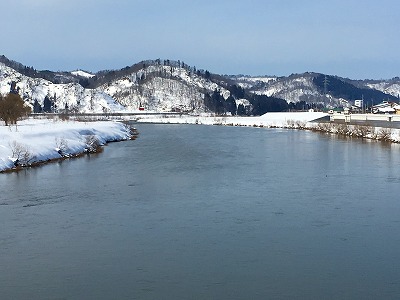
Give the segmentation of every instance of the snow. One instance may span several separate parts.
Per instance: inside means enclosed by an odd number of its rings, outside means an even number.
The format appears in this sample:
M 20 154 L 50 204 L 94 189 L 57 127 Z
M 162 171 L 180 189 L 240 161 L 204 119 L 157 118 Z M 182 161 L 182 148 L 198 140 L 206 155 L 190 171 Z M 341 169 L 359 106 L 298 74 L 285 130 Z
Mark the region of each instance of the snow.
M 328 114 L 320 112 L 290 112 L 276 113 L 270 112 L 272 113 L 267 113 L 261 116 L 246 117 L 234 116 L 211 116 L 207 115 L 193 116 L 172 116 L 167 117 L 159 116 L 144 116 L 139 118 L 137 122 L 162 123 L 192 124 L 221 125 L 248 126 L 267 127 L 287 127 L 289 123 L 307 123 L 323 117 L 328 116 Z
M 78 71 L 72 71 L 71 74 L 73 74 L 73 75 L 82 77 L 87 78 L 91 78 L 95 76 L 95 75 L 89 73 L 81 70 L 76 70 Z
M 13 156 L 13 152 L 18 147 L 28 153 L 30 158 L 30 163 L 41 162 L 54 159 L 59 159 L 65 156 L 83 154 L 87 146 L 88 137 L 95 137 L 102 144 L 112 141 L 126 140 L 130 138 L 130 129 L 122 123 L 110 121 L 85 122 L 44 119 L 29 119 L 19 122 L 17 126 L 0 126 L 0 171 L 13 168 L 17 157 Z M 284 112 L 282 113 L 267 113 L 261 116 L 250 117 L 228 116 L 213 116 L 209 114 L 164 116 L 160 115 L 141 115 L 136 122 L 151 123 L 194 124 L 263 127 L 293 128 L 314 129 L 317 124 L 312 122 L 329 115 L 321 112 Z M 389 129 L 392 142 L 400 142 L 400 129 Z M 377 127 L 374 134 L 378 136 L 382 128 Z
M 399 97 L 400 93 L 400 84 L 398 83 L 392 83 L 383 81 L 383 82 L 376 83 L 372 83 L 366 84 L 367 87 L 378 90 L 396 97 Z
M 77 155 L 85 152 L 87 138 L 94 136 L 102 144 L 112 141 L 125 140 L 130 138 L 129 128 L 122 123 L 109 121 L 88 122 L 66 121 L 43 119 L 30 119 L 18 122 L 18 126 L 5 126 L 0 123 L 0 172 L 12 168 L 16 157 L 11 157 L 16 148 L 23 149 L 25 153 L 29 153 L 31 163 L 47 161 L 48 160 L 61 158 L 62 156 L 58 151 L 62 148 L 63 154 L 70 155 Z
M 395 112 L 395 109 L 391 107 L 381 107 L 383 108 L 379 108 L 377 109 L 381 112 L 387 113 L 385 112 Z
M 204 103 L 204 92 L 211 93 L 216 89 L 221 91 L 222 96 L 226 99 L 230 96 L 230 92 L 217 84 L 184 68 L 159 65 L 150 65 L 145 68 L 133 73 L 100 86 L 97 90 L 108 95 L 124 106 L 128 111 L 132 110 L 136 110 L 140 107 L 145 107 L 146 111 L 152 110 L 161 112 L 176 111 L 192 111 L 198 113 L 206 111 Z M 141 77 L 146 78 L 145 82 L 141 81 Z M 161 78 L 158 74 L 164 74 Z
M 110 96 L 98 89 L 86 89 L 77 83 L 60 84 L 56 84 L 41 78 L 34 78 L 28 77 L 0 63 L 0 94 L 5 95 L 10 91 L 10 85 L 12 81 L 16 82 L 19 89 L 20 87 L 20 94 L 23 99 L 27 101 L 33 106 L 35 99 L 43 108 L 44 104 L 44 99 L 46 96 L 51 100 L 55 102 L 58 108 L 62 110 L 67 106 L 70 110 L 82 112 L 115 112 L 124 111 L 126 108 L 119 104 Z

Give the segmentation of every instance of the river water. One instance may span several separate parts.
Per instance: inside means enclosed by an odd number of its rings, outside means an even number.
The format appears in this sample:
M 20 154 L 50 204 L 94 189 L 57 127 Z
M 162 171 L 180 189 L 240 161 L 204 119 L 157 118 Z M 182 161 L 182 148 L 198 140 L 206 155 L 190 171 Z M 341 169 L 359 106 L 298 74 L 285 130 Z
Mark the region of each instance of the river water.
M 140 135 L 138 140 L 109 144 L 101 154 L 51 164 L 17 173 L 0 174 L 0 299 L 398 299 L 400 294 L 400 145 L 338 138 L 334 136 L 303 131 L 237 127 L 137 124 Z

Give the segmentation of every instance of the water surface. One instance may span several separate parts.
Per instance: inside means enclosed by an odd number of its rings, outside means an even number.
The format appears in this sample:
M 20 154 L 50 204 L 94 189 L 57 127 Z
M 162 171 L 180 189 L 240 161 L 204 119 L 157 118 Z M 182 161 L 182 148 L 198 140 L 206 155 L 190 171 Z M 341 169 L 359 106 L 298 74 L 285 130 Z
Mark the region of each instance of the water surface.
M 2 299 L 375 299 L 397 299 L 400 294 L 400 268 L 397 255 L 400 251 L 399 216 L 400 150 L 398 145 L 338 138 L 334 136 L 302 131 L 210 126 L 137 124 L 140 135 L 138 140 L 109 144 L 101 154 L 52 164 L 12 174 L 0 174 L 0 289 Z

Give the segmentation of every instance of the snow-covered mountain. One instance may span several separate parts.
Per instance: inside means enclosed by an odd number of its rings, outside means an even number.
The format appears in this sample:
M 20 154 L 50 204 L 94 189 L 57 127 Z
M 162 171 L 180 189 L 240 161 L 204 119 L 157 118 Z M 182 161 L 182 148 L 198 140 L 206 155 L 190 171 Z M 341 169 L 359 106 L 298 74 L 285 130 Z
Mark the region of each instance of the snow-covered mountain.
M 237 77 L 239 78 L 232 77 L 232 79 L 237 81 L 239 85 L 253 93 L 260 95 L 266 95 L 270 97 L 275 97 L 285 99 L 286 101 L 295 103 L 300 101 L 325 103 L 328 100 L 334 100 L 336 103 L 340 99 L 329 99 L 319 91 L 313 81 L 315 74 L 311 73 L 305 73 L 303 74 L 290 75 L 289 77 L 272 77 L 268 76 L 264 77 Z
M 368 81 L 353 81 L 348 79 L 316 73 L 307 72 L 302 74 L 295 74 L 285 77 L 263 76 L 252 77 L 248 76 L 233 76 L 229 77 L 251 93 L 284 99 L 288 102 L 296 103 L 302 101 L 309 103 L 315 103 L 322 104 L 327 107 L 344 106 L 351 106 L 355 100 L 365 98 L 368 102 L 367 95 L 372 94 L 375 99 L 375 102 L 385 100 L 397 100 L 393 98 L 398 97 L 400 93 L 400 80 L 390 79 L 392 80 Z
M 70 83 L 56 84 L 41 78 L 33 78 L 22 74 L 11 68 L 0 63 L 0 92 L 3 96 L 9 92 L 13 82 L 15 83 L 20 95 L 30 106 L 34 107 L 36 101 L 44 109 L 46 97 L 52 103 L 57 112 L 67 109 L 71 111 L 82 112 L 107 112 L 124 110 L 125 108 L 108 95 L 98 90 L 92 90 L 83 88 L 79 83 L 75 82 Z
M 80 70 L 64 72 L 38 71 L 8 59 L 4 56 L 0 56 L 0 93 L 4 95 L 10 91 L 11 85 L 15 84 L 24 100 L 37 111 L 49 109 L 49 102 L 52 110 L 60 112 L 64 110 L 79 112 L 107 112 L 144 109 L 148 111 L 166 112 L 175 111 L 197 113 L 213 111 L 219 113 L 229 112 L 245 114 L 258 114 L 269 111 L 293 108 L 293 103 L 311 103 L 320 107 L 351 106 L 357 98 L 377 103 L 384 100 L 396 101 L 400 92 L 400 80 L 395 78 L 390 80 L 358 81 L 316 73 L 293 74 L 287 77 L 265 76 L 254 77 L 241 75 L 233 76 L 211 74 L 207 71 L 199 70 L 180 61 L 154 60 L 143 61 L 119 70 L 107 70 L 96 73 Z
M 125 68 L 118 71 L 104 71 L 94 74 L 80 70 L 70 72 L 68 76 L 65 72 L 52 74 L 46 73 L 46 76 L 57 82 L 62 75 L 63 83 L 55 83 L 42 78 L 38 78 L 41 74 L 35 70 L 36 78 L 24 75 L 0 62 L 0 93 L 5 94 L 9 92 L 13 81 L 16 85 L 23 99 L 33 107 L 38 103 L 42 109 L 46 106 L 45 99 L 50 100 L 53 104 L 55 111 L 61 111 L 66 109 L 77 112 L 106 112 L 142 109 L 162 112 L 179 111 L 200 113 L 207 111 L 204 99 L 206 94 L 210 94 L 217 89 L 225 99 L 229 97 L 230 93 L 227 89 L 205 77 L 206 71 L 198 71 L 180 62 L 172 62 L 168 64 L 161 64 L 159 60 L 142 62 L 133 66 L 129 70 Z M 22 65 L 18 68 L 25 70 Z
M 187 67 L 166 65 L 157 62 L 153 64 L 148 63 L 138 70 L 119 78 L 106 83 L 96 89 L 105 93 L 130 110 L 135 110 L 141 107 L 147 110 L 156 111 L 174 111 L 197 112 L 203 112 L 207 110 L 204 101 L 205 94 L 212 93 L 215 89 L 219 90 L 225 99 L 229 97 L 230 92 L 223 87 L 205 78 L 199 73 L 194 72 L 191 68 Z
M 375 89 L 399 98 L 400 94 L 400 80 L 398 77 L 390 80 L 375 81 L 369 82 L 364 82 L 364 85 L 370 88 Z

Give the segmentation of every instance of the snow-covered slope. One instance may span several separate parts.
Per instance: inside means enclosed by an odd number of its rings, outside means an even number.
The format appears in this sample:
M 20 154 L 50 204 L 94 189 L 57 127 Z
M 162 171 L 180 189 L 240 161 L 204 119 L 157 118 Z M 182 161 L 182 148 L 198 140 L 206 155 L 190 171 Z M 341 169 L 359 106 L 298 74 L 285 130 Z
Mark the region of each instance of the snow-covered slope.
M 72 71 L 71 73 L 72 75 L 86 78 L 91 78 L 95 76 L 95 75 L 92 74 L 88 72 L 81 70 L 75 70 L 77 71 Z
M 290 75 L 286 77 L 264 76 L 253 77 L 244 75 L 232 76 L 213 74 L 203 70 L 199 71 L 179 61 L 155 60 L 143 61 L 119 70 L 101 71 L 95 74 L 80 70 L 68 72 L 37 71 L 3 57 L 0 67 L 0 93 L 5 94 L 10 91 L 11 83 L 15 82 L 22 98 L 35 108 L 45 108 L 45 98 L 48 108 L 50 100 L 55 111 L 60 112 L 66 110 L 74 112 L 107 112 L 127 110 L 132 111 L 143 109 L 147 111 L 164 112 L 172 111 L 198 113 L 214 111 L 219 113 L 236 112 L 227 104 L 236 102 L 236 109 L 242 103 L 246 109 L 240 108 L 241 114 L 261 114 L 266 111 L 259 109 L 261 101 L 277 101 L 254 95 L 264 95 L 270 97 L 283 99 L 288 103 L 304 102 L 319 107 L 351 106 L 356 99 L 364 98 L 366 103 L 378 102 L 389 99 L 395 101 L 400 93 L 400 80 L 359 81 L 311 72 Z M 224 99 L 212 96 L 215 89 Z
M 315 74 L 313 73 L 304 73 L 302 74 L 294 74 L 287 77 L 262 76 L 252 77 L 247 76 L 233 77 L 230 78 L 237 82 L 241 87 L 245 88 L 253 93 L 260 95 L 267 95 L 265 96 L 280 98 L 293 103 L 304 101 L 308 103 L 318 103 L 335 106 L 336 105 L 345 103 L 348 101 L 342 101 L 345 99 L 336 98 L 330 95 L 325 94 L 320 91 L 313 81 Z
M 275 76 L 255 76 L 257 77 L 249 76 L 232 76 L 231 79 L 235 81 L 239 86 L 245 89 L 253 89 L 265 87 L 266 84 L 276 81 L 277 77 Z
M 141 68 L 132 73 L 117 77 L 95 88 L 86 89 L 76 82 L 61 84 L 56 84 L 41 78 L 32 78 L 24 75 L 0 63 L 0 93 L 4 95 L 10 91 L 11 83 L 15 82 L 22 98 L 33 107 L 36 100 L 43 109 L 45 98 L 54 103 L 55 110 L 60 112 L 66 109 L 76 112 L 107 112 L 127 110 L 138 110 L 141 106 L 147 111 L 160 111 L 203 112 L 207 110 L 204 103 L 205 93 L 209 94 L 218 89 L 226 100 L 231 93 L 223 87 L 186 67 L 155 64 Z M 72 75 L 95 81 L 95 75 L 79 70 L 71 72 Z
M 393 80 L 385 81 L 387 80 L 378 82 L 372 83 L 367 83 L 366 85 L 367 87 L 375 89 L 391 95 L 397 97 L 399 97 L 400 95 L 400 80 L 395 81 Z
M 28 119 L 18 123 L 18 128 L 12 127 L 0 126 L 0 172 L 14 167 L 14 162 L 18 159 L 23 163 L 27 163 L 31 164 L 39 162 L 43 162 L 52 159 L 58 159 L 66 155 L 75 155 L 83 153 L 88 146 L 89 143 L 95 139 L 101 144 L 112 141 L 125 140 L 130 138 L 130 129 L 122 123 L 106 121 L 102 122 L 90 122 L 56 121 L 47 119 L 41 120 Z
M 204 112 L 206 109 L 204 103 L 204 93 L 210 93 L 216 89 L 220 90 L 225 99 L 229 97 L 230 93 L 226 89 L 211 81 L 190 71 L 186 68 L 161 65 L 151 65 L 116 80 L 107 83 L 99 87 L 98 90 L 105 93 L 129 109 L 134 110 L 140 107 L 153 111 L 174 111 L 197 112 Z
M 46 97 L 55 104 L 56 110 L 60 111 L 67 108 L 71 111 L 84 112 L 107 112 L 124 110 L 124 107 L 120 105 L 108 95 L 98 90 L 94 90 L 86 89 L 77 83 L 60 84 L 56 84 L 41 78 L 32 78 L 24 75 L 0 63 L 0 92 L 3 96 L 9 92 L 12 82 L 15 82 L 21 97 L 33 107 L 35 100 L 42 107 L 44 107 L 44 100 Z

